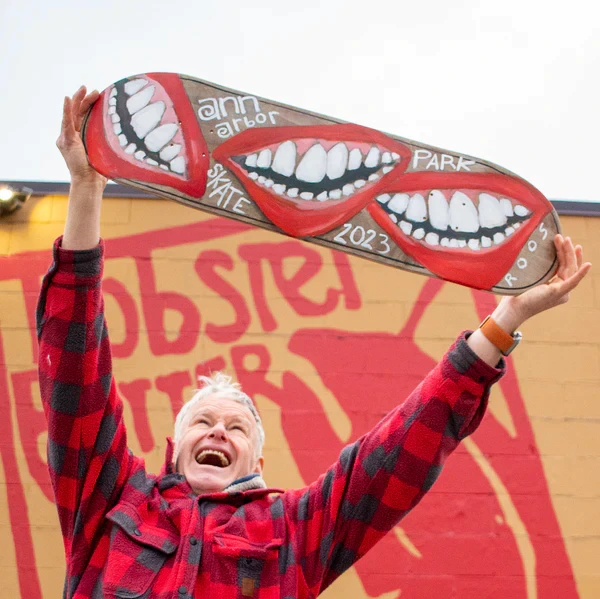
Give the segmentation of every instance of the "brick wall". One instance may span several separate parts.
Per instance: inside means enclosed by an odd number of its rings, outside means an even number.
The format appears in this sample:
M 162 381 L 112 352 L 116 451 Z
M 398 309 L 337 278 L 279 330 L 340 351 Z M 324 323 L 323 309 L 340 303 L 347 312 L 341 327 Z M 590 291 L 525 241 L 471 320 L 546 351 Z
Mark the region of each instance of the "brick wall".
M 108 322 L 115 353 L 115 373 L 124 402 L 131 448 L 146 458 L 149 469 L 160 469 L 165 436 L 170 434 L 174 413 L 193 390 L 196 374 L 220 367 L 237 376 L 257 401 L 267 427 L 266 478 L 273 486 L 298 486 L 313 479 L 346 443 L 361 433 L 414 386 L 462 329 L 474 327 L 494 306 L 495 297 L 384 267 L 157 200 L 107 198 L 104 203 L 102 231 L 107 243 L 105 290 Z M 325 597 L 426 597 L 595 598 L 600 596 L 600 477 L 600 218 L 562 217 L 563 230 L 586 248 L 586 257 L 597 265 L 568 304 L 523 326 L 524 340 L 512 359 L 508 376 L 493 391 L 490 410 L 481 428 L 456 453 L 431 493 L 368 557 L 334 584 Z M 33 197 L 19 213 L 0 221 L 0 597 L 54 598 L 61 593 L 64 563 L 55 510 L 45 470 L 45 428 L 36 385 L 36 356 L 32 320 L 40 279 L 49 263 L 51 242 L 61 233 L 66 213 L 66 196 Z M 319 421 L 330 433 L 311 439 L 308 423 Z M 288 392 L 292 383 L 302 390 L 300 396 Z

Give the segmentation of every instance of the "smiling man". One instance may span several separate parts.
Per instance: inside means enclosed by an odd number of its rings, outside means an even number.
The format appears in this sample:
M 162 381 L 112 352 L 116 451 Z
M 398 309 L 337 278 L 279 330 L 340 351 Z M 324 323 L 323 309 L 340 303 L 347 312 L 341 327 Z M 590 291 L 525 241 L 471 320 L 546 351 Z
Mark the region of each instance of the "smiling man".
M 128 452 L 122 404 L 113 381 L 110 345 L 103 311 L 102 276 L 104 247 L 100 237 L 100 209 L 105 180 L 89 166 L 80 135 L 82 117 L 99 95 L 80 89 L 72 99 L 65 98 L 62 128 L 57 144 L 70 170 L 72 181 L 64 235 L 54 243 L 54 262 L 43 282 L 37 314 L 40 345 L 39 376 L 41 394 L 48 421 L 48 464 L 65 545 L 67 564 L 64 597 L 82 599 L 113 597 L 174 599 L 255 597 L 261 599 L 315 598 L 412 510 L 437 479 L 448 456 L 482 422 L 491 386 L 504 372 L 503 354 L 517 342 L 513 331 L 531 316 L 563 303 L 591 267 L 583 263 L 581 248 L 557 235 L 559 266 L 555 279 L 518 297 L 504 298 L 488 320 L 473 333 L 463 333 L 412 394 L 369 432 L 343 450 L 338 459 L 320 478 L 304 488 L 284 491 L 267 487 L 262 478 L 264 433 L 260 417 L 251 399 L 223 373 L 201 378 L 200 388 L 175 419 L 174 442 L 168 441 L 164 468 L 159 475 L 148 474 L 143 461 Z

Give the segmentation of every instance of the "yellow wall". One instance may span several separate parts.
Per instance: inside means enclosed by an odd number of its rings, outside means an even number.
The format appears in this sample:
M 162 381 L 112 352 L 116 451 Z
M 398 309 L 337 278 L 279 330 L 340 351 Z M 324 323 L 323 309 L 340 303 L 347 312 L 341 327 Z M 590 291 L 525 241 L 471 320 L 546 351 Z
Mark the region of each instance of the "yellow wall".
M 131 356 L 115 358 L 115 374 L 127 396 L 125 411 L 131 449 L 144 456 L 151 471 L 160 468 L 165 437 L 172 430 L 172 407 L 190 395 L 197 370 L 204 360 L 219 359 L 229 372 L 241 368 L 253 372 L 259 364 L 256 347 L 261 345 L 271 361 L 266 380 L 274 391 L 255 395 L 267 426 L 266 479 L 273 486 L 298 486 L 323 453 L 342 446 L 360 432 L 344 392 L 319 365 L 329 364 L 326 352 L 338 347 L 320 339 L 319 334 L 362 340 L 365 373 L 377 373 L 369 355 L 381 356 L 389 374 L 396 359 L 403 386 L 440 356 L 461 329 L 476 327 L 492 296 L 391 269 L 257 229 L 228 229 L 228 222 L 170 202 L 145 199 L 105 199 L 101 227 L 109 252 L 105 272 L 116 292 L 107 296 L 107 318 L 113 344 L 130 343 Z M 480 430 L 464 445 L 425 501 L 393 532 L 387 547 L 396 552 L 400 573 L 378 570 L 377 561 L 345 574 L 324 596 L 362 598 L 369 596 L 401 597 L 600 597 L 600 218 L 562 217 L 563 231 L 580 243 L 595 267 L 568 304 L 523 326 L 524 341 L 515 353 L 504 387 L 497 386 L 492 393 L 491 408 Z M 56 514 L 44 469 L 46 436 L 36 384 L 31 319 L 41 275 L 49 264 L 51 243 L 61 233 L 66 213 L 66 196 L 33 197 L 18 214 L 0 220 L 0 343 L 4 356 L 0 367 L 0 597 L 55 598 L 61 593 L 64 563 Z M 180 293 L 200 316 L 199 330 L 188 332 L 189 344 L 181 354 L 154 355 L 161 332 L 148 330 L 142 298 L 149 285 L 139 279 L 145 252 L 154 270 L 157 290 Z M 332 436 L 304 447 L 292 424 L 282 424 L 284 373 L 295 375 L 320 402 L 307 417 L 327 417 Z M 283 277 L 291 277 L 306 260 L 314 269 L 298 294 L 284 297 L 267 259 L 260 262 L 264 291 L 257 291 L 258 267 L 248 256 L 257 251 L 283 254 Z M 215 270 L 236 292 L 250 319 L 226 330 L 215 328 L 235 321 L 232 295 L 214 292 L 197 270 L 215 255 L 232 264 Z M 397 339 L 399 353 L 380 344 L 400 334 L 410 318 L 416 318 L 415 338 Z M 181 315 L 167 311 L 164 323 L 166 341 L 177 342 Z M 133 382 L 148 379 L 147 404 L 131 401 Z M 139 326 L 125 321 L 117 299 L 130 298 Z M 384 407 L 364 390 L 359 390 L 374 415 Z M 444 564 L 443 546 L 456 551 L 454 565 Z M 421 292 L 425 297 L 422 316 L 417 317 Z M 289 339 L 303 343 L 304 355 Z

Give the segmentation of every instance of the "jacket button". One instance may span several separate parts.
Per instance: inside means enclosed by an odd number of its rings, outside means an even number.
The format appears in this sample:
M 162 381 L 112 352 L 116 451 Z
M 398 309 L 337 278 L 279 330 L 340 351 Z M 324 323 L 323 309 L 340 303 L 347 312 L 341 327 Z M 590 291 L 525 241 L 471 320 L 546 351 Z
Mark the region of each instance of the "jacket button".
M 187 588 L 185 586 L 181 586 L 178 590 L 178 593 L 181 595 L 186 595 L 187 591 Z
M 190 544 L 195 546 L 197 544 L 197 540 L 193 535 L 189 540 Z

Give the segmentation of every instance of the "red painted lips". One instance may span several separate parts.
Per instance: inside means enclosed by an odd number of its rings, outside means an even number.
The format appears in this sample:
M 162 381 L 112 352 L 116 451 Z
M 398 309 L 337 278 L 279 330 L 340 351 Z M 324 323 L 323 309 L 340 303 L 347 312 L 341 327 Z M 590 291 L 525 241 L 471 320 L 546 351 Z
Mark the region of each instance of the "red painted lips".
M 127 179 L 170 187 L 188 196 L 199 199 L 204 194 L 210 160 L 207 147 L 192 107 L 178 75 L 167 73 L 150 73 L 120 81 L 103 91 L 100 98 L 94 106 L 87 121 L 84 140 L 90 162 L 96 170 L 111 179 Z
M 441 278 L 474 288 L 491 289 L 510 270 L 524 244 L 552 207 L 540 192 L 524 181 L 507 175 L 487 173 L 420 173 L 403 174 L 387 187 L 388 192 L 369 205 L 367 209 L 376 222 L 384 229 L 404 252 Z
M 407 147 L 377 131 L 355 125 L 325 125 L 319 126 L 248 129 L 225 142 L 213 151 L 213 158 L 235 173 L 266 217 L 288 234 L 298 237 L 313 236 L 328 232 L 354 216 L 379 194 L 394 175 L 404 172 L 411 154 Z

